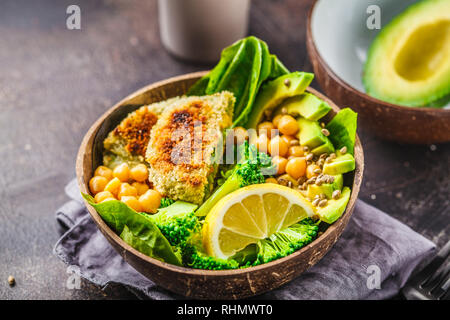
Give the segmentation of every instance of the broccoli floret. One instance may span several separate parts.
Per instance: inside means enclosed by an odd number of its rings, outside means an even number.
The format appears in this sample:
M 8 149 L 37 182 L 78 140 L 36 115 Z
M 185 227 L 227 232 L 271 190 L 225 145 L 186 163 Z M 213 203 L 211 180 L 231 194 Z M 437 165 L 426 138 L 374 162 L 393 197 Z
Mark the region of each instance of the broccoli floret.
M 172 246 L 176 246 L 187 239 L 196 228 L 199 223 L 198 219 L 194 213 L 194 211 L 197 207 L 197 205 L 181 201 L 177 201 L 172 204 L 164 208 L 160 208 L 157 213 L 153 215 L 149 215 L 149 217 L 156 225 Z
M 163 199 L 162 197 L 160 204 L 160 208 L 164 208 L 169 206 L 175 202 L 175 201 L 169 198 L 164 197 Z
M 215 204 L 226 195 L 240 188 L 250 185 L 264 183 L 265 181 L 265 175 L 272 174 L 273 166 L 271 159 L 267 154 L 258 152 L 254 145 L 249 145 L 247 141 L 240 147 L 240 162 L 233 168 L 221 175 L 227 178 L 220 186 L 201 206 L 196 213 L 197 216 L 206 216 Z
M 239 263 L 232 259 L 228 260 L 221 259 L 209 256 L 204 253 L 196 246 L 189 243 L 185 243 L 181 247 L 181 253 L 183 265 L 192 268 L 199 269 L 218 270 L 235 269 L 239 267 Z
M 177 245 L 178 252 L 180 253 L 183 265 L 187 267 L 198 269 L 219 270 L 234 269 L 239 267 L 239 263 L 232 259 L 226 260 L 213 257 L 207 255 L 204 251 L 202 243 L 202 235 L 201 233 L 202 223 L 200 220 L 199 222 L 192 231 L 189 237 L 182 241 Z
M 311 219 L 305 219 L 300 222 L 295 224 L 276 233 L 265 239 L 259 241 L 257 245 L 258 247 L 258 252 L 256 261 L 251 264 L 256 265 L 266 263 L 289 255 L 313 241 L 316 237 L 318 233 L 318 224 Z
M 202 221 L 193 213 L 197 206 L 193 204 L 181 201 L 177 201 L 172 204 L 164 208 L 160 208 L 156 214 L 148 216 L 156 225 L 167 239 L 171 245 L 175 247 L 176 254 L 180 256 L 183 264 L 187 267 L 202 269 L 217 270 L 238 268 L 239 264 L 233 260 L 225 260 L 212 257 L 203 252 L 202 245 L 202 234 L 201 236 Z

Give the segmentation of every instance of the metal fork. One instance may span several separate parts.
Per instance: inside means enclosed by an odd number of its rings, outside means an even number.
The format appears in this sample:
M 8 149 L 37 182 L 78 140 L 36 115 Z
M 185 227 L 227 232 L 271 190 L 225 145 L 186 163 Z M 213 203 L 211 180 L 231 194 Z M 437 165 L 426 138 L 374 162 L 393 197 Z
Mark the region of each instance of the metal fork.
M 450 300 L 450 262 L 446 262 L 446 261 L 450 254 L 450 240 L 438 253 L 434 259 L 420 271 L 408 280 L 406 284 L 402 289 L 402 293 L 406 299 L 411 300 Z

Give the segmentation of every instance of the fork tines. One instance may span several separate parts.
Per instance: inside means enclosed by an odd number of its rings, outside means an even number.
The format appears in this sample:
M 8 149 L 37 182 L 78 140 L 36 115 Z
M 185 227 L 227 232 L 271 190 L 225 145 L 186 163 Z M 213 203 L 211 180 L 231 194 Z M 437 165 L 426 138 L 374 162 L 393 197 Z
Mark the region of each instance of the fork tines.
M 409 279 L 402 291 L 403 295 L 409 300 L 450 300 L 450 262 L 446 262 L 446 261 L 450 254 L 450 240 L 438 253 L 434 259 L 419 272 Z

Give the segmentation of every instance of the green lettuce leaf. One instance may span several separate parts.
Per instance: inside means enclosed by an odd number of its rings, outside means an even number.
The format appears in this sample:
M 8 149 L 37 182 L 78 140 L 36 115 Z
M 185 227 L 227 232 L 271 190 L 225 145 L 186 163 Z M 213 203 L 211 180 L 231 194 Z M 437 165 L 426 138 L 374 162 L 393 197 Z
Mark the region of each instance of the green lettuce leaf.
M 327 124 L 326 128 L 329 130 L 330 134 L 328 137 L 332 142 L 336 149 L 339 149 L 345 146 L 347 147 L 347 152 L 353 155 L 354 153 L 354 147 L 356 135 L 357 121 L 357 114 L 349 108 L 345 108 L 340 110 L 332 120 Z
M 112 200 L 97 204 L 91 196 L 86 194 L 81 194 L 84 198 L 91 206 L 95 208 L 104 221 L 128 244 L 137 250 L 145 254 L 161 261 L 181 266 L 182 265 L 180 256 L 174 250 L 168 241 L 163 235 L 155 224 L 151 220 L 147 214 L 143 213 L 139 213 L 135 211 L 122 202 L 117 200 Z
M 232 92 L 236 99 L 233 122 L 233 127 L 245 124 L 250 113 L 255 99 L 259 89 L 263 82 L 269 79 L 272 79 L 289 72 L 285 66 L 279 61 L 277 57 L 269 52 L 267 44 L 256 37 L 250 36 L 236 42 L 222 51 L 220 60 L 210 73 L 206 75 L 196 82 L 188 91 L 187 95 L 208 95 L 226 90 Z

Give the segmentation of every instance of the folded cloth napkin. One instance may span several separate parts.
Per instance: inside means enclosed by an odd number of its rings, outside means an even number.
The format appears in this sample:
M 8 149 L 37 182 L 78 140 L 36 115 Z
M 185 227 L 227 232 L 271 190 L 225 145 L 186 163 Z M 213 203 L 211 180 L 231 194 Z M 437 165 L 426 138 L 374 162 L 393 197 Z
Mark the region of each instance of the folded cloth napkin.
M 402 223 L 370 205 L 358 200 L 352 218 L 341 237 L 324 258 L 297 278 L 283 287 L 257 297 L 259 299 L 383 299 L 395 296 L 406 281 L 415 267 L 423 260 L 429 258 L 435 250 L 434 244 Z M 127 264 L 102 235 L 91 218 L 82 200 L 76 181 L 72 180 L 66 187 L 65 191 L 72 200 L 63 205 L 56 213 L 56 219 L 66 231 L 55 245 L 53 252 L 83 278 L 103 287 L 111 283 L 118 283 L 124 285 L 139 296 L 143 295 L 153 299 L 172 299 L 183 298 L 159 287 Z

